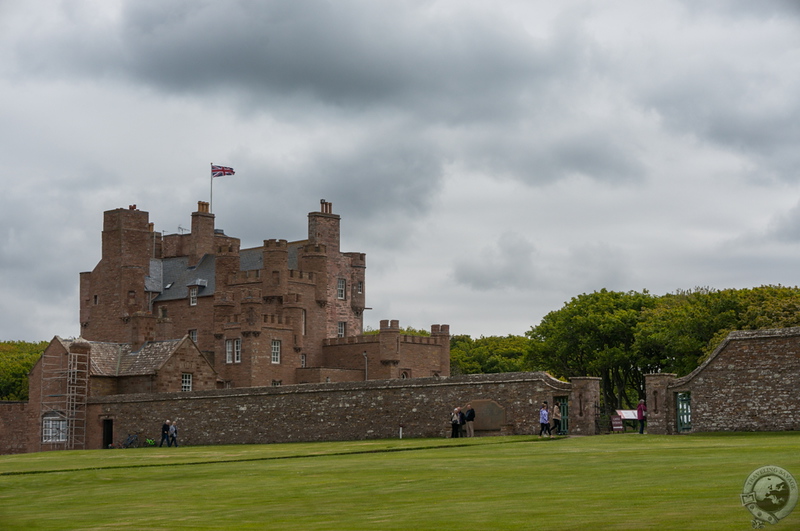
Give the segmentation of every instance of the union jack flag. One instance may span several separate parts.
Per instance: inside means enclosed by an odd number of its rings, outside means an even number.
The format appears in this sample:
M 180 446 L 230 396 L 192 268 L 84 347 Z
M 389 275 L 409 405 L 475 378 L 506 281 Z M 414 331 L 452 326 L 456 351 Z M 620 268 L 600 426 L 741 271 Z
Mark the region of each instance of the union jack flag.
M 212 177 L 220 177 L 228 175 L 234 175 L 235 173 L 234 169 L 230 167 L 221 166 L 212 164 L 211 167 L 211 173 Z

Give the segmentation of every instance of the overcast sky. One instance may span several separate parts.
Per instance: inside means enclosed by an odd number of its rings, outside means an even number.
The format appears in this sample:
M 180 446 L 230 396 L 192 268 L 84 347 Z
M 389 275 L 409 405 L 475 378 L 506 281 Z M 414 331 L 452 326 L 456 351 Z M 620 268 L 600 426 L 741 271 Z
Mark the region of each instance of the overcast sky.
M 377 328 L 381 319 L 399 319 L 401 325 L 427 329 L 434 323 L 450 323 L 452 333 L 479 336 L 521 334 L 576 295 L 599 290 L 648 290 L 656 295 L 694 287 L 743 288 L 768 284 L 797 285 L 800 274 L 800 6 L 797 1 L 518 1 L 223 1 L 62 1 L 0 0 L 0 159 L 4 163 L 0 199 L 0 340 L 45 340 L 78 335 L 78 273 L 92 270 L 99 259 L 103 211 L 135 204 L 166 234 L 188 226 L 198 200 L 210 200 L 210 162 L 233 166 L 237 175 L 214 180 L 213 205 L 217 226 L 251 248 L 272 237 L 299 241 L 307 236 L 307 216 L 325 198 L 342 218 L 342 250 L 367 253 L 366 326 Z

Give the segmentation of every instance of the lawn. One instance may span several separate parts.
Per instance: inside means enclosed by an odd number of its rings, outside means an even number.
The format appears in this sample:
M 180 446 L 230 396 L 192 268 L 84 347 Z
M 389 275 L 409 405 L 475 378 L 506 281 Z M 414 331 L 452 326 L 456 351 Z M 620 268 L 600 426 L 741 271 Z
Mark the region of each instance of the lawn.
M 752 518 L 738 498 L 748 474 L 765 464 L 783 467 L 800 480 L 800 432 L 662 436 L 630 434 L 552 439 L 525 436 L 466 439 L 417 439 L 237 446 L 161 448 L 55 452 L 0 457 L 0 529 L 101 529 L 120 528 L 364 530 L 528 529 L 748 529 Z M 800 529 L 800 507 L 773 528 Z

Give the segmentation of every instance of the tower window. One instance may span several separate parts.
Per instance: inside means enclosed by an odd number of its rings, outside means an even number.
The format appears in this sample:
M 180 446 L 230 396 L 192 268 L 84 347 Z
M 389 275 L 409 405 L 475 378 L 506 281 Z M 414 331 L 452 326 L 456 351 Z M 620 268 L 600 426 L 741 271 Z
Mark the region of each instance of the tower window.
M 226 363 L 241 363 L 241 341 L 240 337 L 235 339 L 230 339 L 226 340 Z
M 337 280 L 337 298 L 343 301 L 346 297 L 346 280 L 341 278 Z
M 281 340 L 272 340 L 271 349 L 271 360 L 273 364 L 279 364 L 281 356 Z

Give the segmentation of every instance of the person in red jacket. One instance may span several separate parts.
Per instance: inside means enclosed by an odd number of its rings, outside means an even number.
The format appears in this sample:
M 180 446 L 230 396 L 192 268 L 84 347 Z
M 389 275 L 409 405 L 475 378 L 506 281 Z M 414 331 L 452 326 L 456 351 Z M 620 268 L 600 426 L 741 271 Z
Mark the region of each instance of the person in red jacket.
M 644 399 L 640 399 L 637 409 L 637 416 L 639 423 L 639 434 L 643 434 L 646 417 L 647 410 Z

